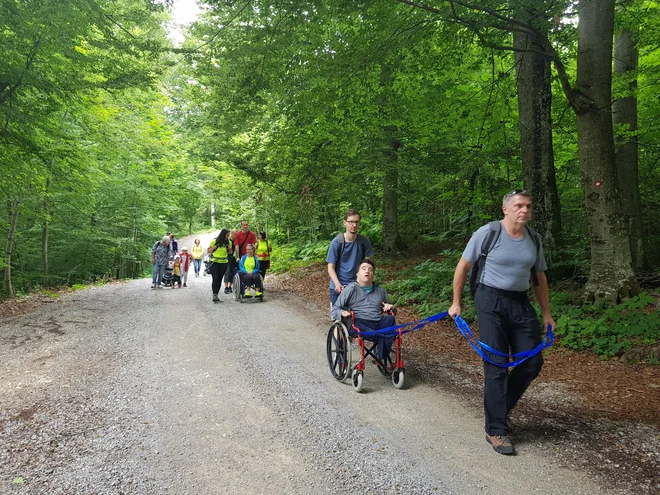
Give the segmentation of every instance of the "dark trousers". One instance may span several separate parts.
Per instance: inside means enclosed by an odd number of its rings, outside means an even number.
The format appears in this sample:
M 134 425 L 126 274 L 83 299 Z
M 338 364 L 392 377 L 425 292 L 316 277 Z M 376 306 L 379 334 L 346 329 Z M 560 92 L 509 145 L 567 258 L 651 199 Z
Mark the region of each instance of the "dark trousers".
M 270 260 L 266 260 L 268 261 L 260 261 L 259 273 L 261 274 L 262 278 L 265 278 L 266 271 L 269 269 L 270 265 Z
M 227 263 L 211 263 L 210 270 L 212 277 L 212 292 L 215 296 L 218 294 L 221 287 L 223 278 L 227 265 Z
M 263 288 L 261 284 L 261 279 L 259 273 L 245 273 L 241 272 L 240 275 L 241 280 L 245 287 L 254 286 L 257 291 L 262 292 Z
M 533 349 L 541 342 L 541 327 L 535 311 L 531 305 L 526 293 L 501 290 L 481 285 L 477 289 L 475 300 L 479 325 L 480 340 L 489 346 L 501 352 L 514 354 Z M 507 367 L 499 367 L 484 361 L 484 400 L 486 433 L 490 435 L 507 435 L 509 431 L 507 420 L 508 415 L 531 383 L 539 374 L 543 364 L 543 356 L 539 353 L 515 367 L 510 373 Z M 498 363 L 507 363 L 507 358 L 487 353 L 491 360 Z
M 335 292 L 337 291 L 333 288 L 330 288 L 329 291 L 330 303 L 331 309 L 341 293 Z
M 233 284 L 233 279 L 235 275 L 236 271 L 236 262 L 233 256 L 229 258 L 225 274 L 224 280 L 226 284 Z
M 391 315 L 383 316 L 378 322 L 363 320 L 356 318 L 354 320 L 354 325 L 362 331 L 367 332 L 382 329 L 396 325 L 395 317 Z M 389 356 L 395 336 L 372 335 L 364 338 L 370 341 L 377 345 L 377 355 L 379 359 L 383 359 L 384 356 Z

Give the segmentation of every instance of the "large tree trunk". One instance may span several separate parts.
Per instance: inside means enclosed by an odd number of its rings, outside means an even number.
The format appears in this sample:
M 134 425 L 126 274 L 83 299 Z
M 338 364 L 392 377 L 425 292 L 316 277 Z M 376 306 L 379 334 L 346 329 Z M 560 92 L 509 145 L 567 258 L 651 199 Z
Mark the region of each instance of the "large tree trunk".
M 550 62 L 548 58 L 539 53 L 515 51 L 520 135 L 523 173 L 526 187 L 534 198 L 534 225 L 541 235 L 546 251 L 551 254 L 561 232 L 561 222 L 559 196 L 557 191 L 553 151 L 551 105 L 552 101 Z M 514 47 L 521 50 L 533 50 L 543 51 L 543 45 L 525 33 L 513 32 Z
M 5 253 L 5 260 L 6 265 L 4 271 L 4 292 L 7 297 L 10 298 L 14 296 L 14 291 L 12 283 L 11 266 L 15 231 L 17 222 L 20 203 L 20 199 L 19 198 L 11 200 L 7 203 L 9 218 L 9 228 Z
M 639 189 L 638 154 L 637 139 L 635 133 L 637 129 L 637 101 L 635 93 L 638 82 L 634 79 L 629 82 L 628 87 L 629 91 L 628 95 L 613 102 L 613 122 L 616 127 L 620 127 L 621 134 L 617 137 L 616 160 L 623 212 L 628 224 L 632 261 L 634 269 L 640 269 L 646 267 L 646 260 L 643 242 L 641 214 L 641 205 Z M 624 77 L 626 73 L 637 70 L 638 62 L 638 52 L 636 43 L 630 30 L 624 30 L 616 37 L 614 47 L 614 71 Z
M 613 304 L 638 292 L 639 288 L 632 269 L 630 245 L 628 241 L 627 226 L 622 215 L 615 155 L 611 110 L 612 43 L 614 24 L 614 0 L 579 0 L 577 87 L 590 103 L 576 108 L 578 135 L 578 144 L 586 211 L 589 223 L 591 240 L 591 267 L 589 279 L 585 287 L 585 298 L 596 302 L 605 301 Z

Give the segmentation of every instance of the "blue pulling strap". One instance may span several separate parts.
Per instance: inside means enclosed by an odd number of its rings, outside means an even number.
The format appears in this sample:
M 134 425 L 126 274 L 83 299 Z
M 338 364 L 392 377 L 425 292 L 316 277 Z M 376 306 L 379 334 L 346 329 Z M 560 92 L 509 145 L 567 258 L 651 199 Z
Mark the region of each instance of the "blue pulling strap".
M 454 320 L 459 330 L 469 344 L 482 359 L 498 367 L 515 367 L 531 357 L 542 352 L 546 348 L 550 347 L 554 341 L 554 334 L 549 326 L 545 337 L 539 345 L 533 349 L 510 355 L 497 350 L 478 340 L 471 331 L 468 325 L 460 316 L 456 316 Z M 402 335 L 420 329 L 428 324 L 438 321 L 448 316 L 448 312 L 444 312 L 423 319 L 416 322 L 388 327 L 383 329 L 370 331 L 357 331 L 361 337 L 379 336 L 396 337 L 401 333 Z M 507 362 L 502 363 L 494 362 L 486 353 L 501 357 L 507 358 Z M 509 361 L 510 357 L 514 360 Z
M 456 316 L 455 321 L 458 328 L 473 349 L 486 361 L 498 367 L 515 367 L 531 357 L 542 352 L 546 348 L 550 347 L 554 341 L 554 335 L 550 326 L 545 337 L 538 346 L 533 349 L 510 355 L 497 350 L 478 340 L 472 333 L 468 325 L 460 316 Z M 486 352 L 490 353 L 494 355 L 507 358 L 507 362 L 503 363 L 495 362 L 489 358 Z M 509 362 L 509 358 L 514 360 Z

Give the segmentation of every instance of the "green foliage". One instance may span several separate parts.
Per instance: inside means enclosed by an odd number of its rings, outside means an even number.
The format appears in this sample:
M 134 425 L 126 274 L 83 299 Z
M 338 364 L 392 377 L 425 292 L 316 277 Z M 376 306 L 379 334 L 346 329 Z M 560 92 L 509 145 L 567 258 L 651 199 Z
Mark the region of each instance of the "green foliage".
M 555 333 L 558 338 L 558 345 L 576 350 L 589 349 L 603 358 L 616 356 L 630 350 L 632 346 L 657 344 L 660 340 L 660 313 L 655 310 L 655 298 L 648 294 L 643 293 L 622 304 L 609 308 L 597 305 L 575 305 L 576 295 L 571 293 L 558 293 L 553 295 L 551 302 L 553 313 L 560 316 L 556 318 L 557 326 Z
M 384 285 L 391 297 L 398 305 L 413 306 L 421 316 L 425 317 L 447 311 L 452 304 L 453 292 L 453 277 L 457 261 L 460 256 L 460 252 L 447 250 L 442 253 L 446 258 L 441 261 L 426 260 L 415 266 L 412 270 L 397 274 L 389 274 L 393 278 Z M 468 321 L 474 317 L 474 306 L 470 298 L 465 298 L 462 315 Z
M 282 246 L 274 245 L 271 257 L 271 265 L 273 273 L 279 273 L 285 271 L 289 271 L 318 262 L 324 262 L 328 251 L 328 241 L 312 241 L 304 243 L 299 243 Z

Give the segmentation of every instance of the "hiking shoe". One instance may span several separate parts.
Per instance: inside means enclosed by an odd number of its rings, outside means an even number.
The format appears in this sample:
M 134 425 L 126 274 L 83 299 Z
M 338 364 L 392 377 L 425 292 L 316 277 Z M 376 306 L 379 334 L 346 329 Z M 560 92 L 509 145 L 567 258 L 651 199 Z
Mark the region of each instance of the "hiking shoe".
M 187 284 L 185 283 L 184 282 L 183 287 L 187 287 Z
M 262 297 L 263 295 L 263 293 L 258 291 L 255 292 L 255 297 Z
M 217 294 L 213 294 L 213 302 L 219 302 L 219 298 Z
M 151 287 L 151 289 L 156 289 L 156 285 L 154 284 L 152 284 Z
M 486 434 L 486 439 L 489 444 L 491 444 L 493 448 L 497 453 L 505 455 L 515 455 L 515 450 L 508 436 L 500 435 L 492 435 Z

